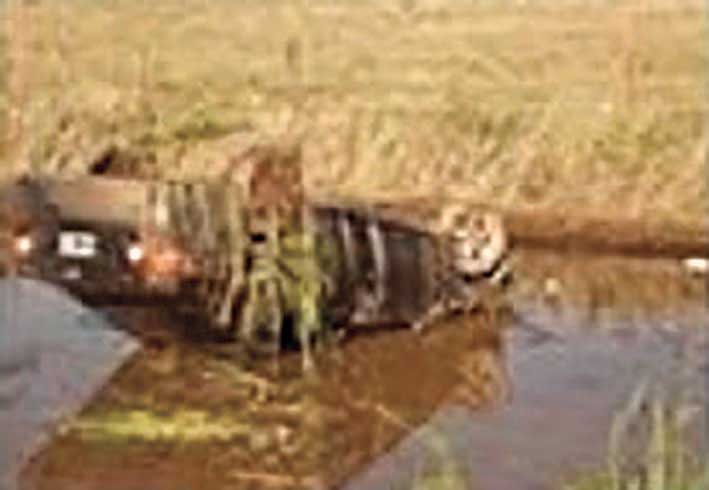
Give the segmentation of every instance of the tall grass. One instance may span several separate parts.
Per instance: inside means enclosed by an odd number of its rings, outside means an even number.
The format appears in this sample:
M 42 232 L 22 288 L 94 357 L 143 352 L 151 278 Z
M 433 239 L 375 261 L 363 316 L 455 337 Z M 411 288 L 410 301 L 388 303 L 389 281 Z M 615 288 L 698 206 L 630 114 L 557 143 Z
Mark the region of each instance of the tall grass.
M 692 446 L 688 435 L 700 425 L 696 422 L 697 414 L 690 403 L 665 400 L 645 384 L 640 385 L 630 396 L 628 402 L 614 417 L 609 433 L 606 469 L 593 473 L 587 473 L 559 486 L 564 490 L 703 490 L 709 488 L 709 460 Z M 418 474 L 409 488 L 413 490 L 456 490 L 469 488 L 469 481 L 464 470 L 459 467 L 448 447 L 444 436 L 434 434 L 428 441 L 431 449 L 427 472 Z
M 567 490 L 701 490 L 709 487 L 709 456 L 699 453 L 687 435 L 701 426 L 696 421 L 697 411 L 690 405 L 667 400 L 650 394 L 646 384 L 635 390 L 626 407 L 615 416 L 610 432 L 606 471 L 582 477 L 563 488 Z
M 9 148 L 8 157 L 12 166 L 19 171 L 23 170 L 27 163 L 23 159 L 22 151 L 28 144 L 27 140 L 26 115 L 28 105 L 30 72 L 32 62 L 30 44 L 33 35 L 32 26 L 32 20 L 27 11 L 19 0 L 8 1 L 7 12 L 3 19 L 6 33 L 4 43 L 6 59 L 4 64 L 6 75 L 3 80 L 6 86 L 5 95 L 1 100 L 0 106 L 6 114 L 4 121 L 4 140 Z
M 285 130 L 302 138 L 310 188 L 350 194 L 427 195 L 440 193 L 490 203 L 499 207 L 569 210 L 586 214 L 702 220 L 707 196 L 704 168 L 707 143 L 702 114 L 707 109 L 702 75 L 707 64 L 701 1 L 549 2 L 545 1 L 464 3 L 451 0 L 424 0 L 397 3 L 328 1 L 290 2 L 164 1 L 146 4 L 133 0 L 101 1 L 71 0 L 63 2 L 36 2 L 3 9 L 4 19 L 31 18 L 32 30 L 10 30 L 0 45 L 4 69 L 0 71 L 0 114 L 5 134 L 13 135 L 17 107 L 21 107 L 25 141 L 7 136 L 0 150 L 2 162 L 11 162 L 18 146 L 35 170 L 79 172 L 108 153 L 129 152 L 137 173 L 175 165 L 167 155 L 236 131 L 270 135 L 277 139 Z M 31 67 L 28 71 L 15 62 L 20 43 Z

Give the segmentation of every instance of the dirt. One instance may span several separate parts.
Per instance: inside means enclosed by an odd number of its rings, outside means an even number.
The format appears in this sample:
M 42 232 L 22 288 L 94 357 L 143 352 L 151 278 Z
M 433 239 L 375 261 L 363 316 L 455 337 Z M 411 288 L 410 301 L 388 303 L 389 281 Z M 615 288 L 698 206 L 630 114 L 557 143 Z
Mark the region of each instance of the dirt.
M 165 310 L 123 309 L 113 311 L 114 318 L 144 341 L 145 350 L 124 368 L 79 418 L 76 425 L 62 429 L 52 445 L 28 467 L 23 478 L 26 489 L 225 488 L 387 488 L 412 488 L 395 469 L 416 461 L 406 453 L 407 440 L 428 422 L 438 420 L 451 434 L 458 455 L 489 466 L 481 488 L 504 488 L 535 480 L 545 464 L 554 479 L 568 471 L 559 462 L 586 464 L 602 459 L 609 415 L 648 366 L 686 355 L 695 373 L 708 369 L 709 343 L 700 341 L 709 323 L 705 281 L 687 276 L 676 261 L 581 256 L 573 258 L 537 252 L 521 252 L 515 257 L 517 276 L 510 292 L 512 310 L 487 311 L 439 325 L 421 337 L 407 330 L 369 330 L 353 335 L 342 345 L 317 354 L 318 376 L 301 377 L 298 353 L 287 353 L 276 363 L 268 359 L 253 359 L 230 344 L 219 343 Z M 81 421 L 105 422 L 111 415 L 139 411 L 169 418 L 182 410 L 203 411 L 212 422 L 227 419 L 248 428 L 244 434 L 227 439 L 190 440 L 173 437 L 151 440 L 139 436 L 101 437 L 81 429 Z M 555 431 L 538 432 L 539 423 L 534 414 L 554 414 Z M 619 378 L 616 365 L 638 367 Z M 558 433 L 554 442 L 545 443 L 539 434 Z M 505 455 L 514 455 L 517 470 L 511 470 Z M 586 445 L 573 444 L 573 437 L 585 437 Z M 589 423 L 578 425 L 580 414 Z
M 573 253 L 607 254 L 648 258 L 660 258 L 709 257 L 709 225 L 708 221 L 655 219 L 647 215 L 636 218 L 620 217 L 617 209 L 609 209 L 608 216 L 585 214 L 583 209 L 557 210 L 545 208 L 524 210 L 520 209 L 508 210 L 503 209 L 497 210 L 502 214 L 512 242 L 517 247 L 525 249 L 539 249 L 568 254 Z M 370 200 L 385 203 L 392 203 L 401 208 L 416 211 L 426 207 L 439 208 L 443 201 L 447 203 L 457 202 L 474 207 L 487 208 L 485 205 L 465 199 L 455 199 L 451 196 L 440 197 L 391 195 L 393 196 L 370 196 Z
M 224 442 L 208 440 L 185 441 L 174 437 L 147 441 L 139 436 L 100 437 L 69 427 L 61 429 L 52 447 L 28 469 L 25 480 L 26 488 L 110 488 L 123 489 L 148 485 L 152 489 L 199 488 L 224 488 L 224 484 L 237 484 L 242 473 L 258 484 L 261 480 L 253 475 L 266 475 L 265 481 L 294 478 L 292 486 L 298 486 L 300 479 L 312 481 L 317 464 L 313 460 L 319 453 L 318 440 L 308 440 L 310 432 L 300 427 L 307 418 L 308 390 L 301 378 L 289 373 L 286 365 L 277 374 L 271 362 L 239 362 L 239 355 L 206 337 L 194 335 L 186 326 L 174 328 L 177 320 L 166 311 L 128 308 L 112 312 L 126 328 L 138 334 L 144 345 L 144 351 L 121 370 L 78 420 L 106 421 L 117 413 L 146 412 L 169 418 L 180 411 L 193 410 L 218 420 L 225 412 L 234 416 L 228 421 L 247 426 L 249 430 L 235 441 Z M 288 451 L 298 453 L 298 458 L 284 456 Z
M 26 488 L 125 488 L 142 483 L 156 489 L 193 488 L 223 488 L 249 481 L 253 488 L 303 488 L 340 482 L 407 431 L 424 421 L 434 407 L 448 400 L 460 400 L 478 408 L 504 396 L 505 382 L 499 355 L 501 336 L 478 318 L 465 325 L 441 325 L 436 334 L 421 339 L 404 330 L 370 333 L 352 338 L 344 348 L 320 354 L 317 381 L 310 385 L 299 377 L 297 352 L 286 357 L 277 368 L 271 361 L 252 363 L 243 381 L 216 367 L 221 363 L 240 361 L 224 358 L 221 345 L 189 342 L 164 330 L 166 314 L 158 312 L 130 312 L 141 325 L 141 335 L 147 350 L 122 371 L 79 419 L 94 420 L 111 413 L 143 410 L 168 415 L 187 408 L 208 412 L 214 419 L 227 412 L 249 427 L 250 437 L 267 436 L 283 431 L 295 439 L 285 444 L 274 442 L 256 451 L 248 437 L 225 442 L 142 441 L 139 437 L 126 440 L 98 439 L 71 427 L 57 437 L 52 447 L 29 468 L 25 477 Z M 412 361 L 416 359 L 420 376 L 409 377 Z
M 709 228 L 706 223 L 672 223 L 659 221 L 606 218 L 535 212 L 506 213 L 506 222 L 512 239 L 518 246 L 526 248 L 540 248 L 565 252 L 589 252 L 595 254 L 611 254 L 652 258 L 663 257 L 669 258 L 700 257 L 709 257 Z

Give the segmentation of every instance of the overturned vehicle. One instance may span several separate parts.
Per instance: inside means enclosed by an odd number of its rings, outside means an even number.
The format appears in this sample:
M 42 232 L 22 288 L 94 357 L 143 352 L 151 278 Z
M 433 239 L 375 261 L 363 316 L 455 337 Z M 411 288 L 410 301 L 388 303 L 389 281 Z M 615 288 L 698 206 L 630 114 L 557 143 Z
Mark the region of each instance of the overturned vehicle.
M 28 277 L 38 278 L 64 286 L 72 292 L 90 300 L 106 299 L 110 301 L 128 300 L 133 301 L 155 297 L 170 297 L 178 293 L 180 282 L 195 273 L 189 256 L 180 252 L 179 247 L 165 236 L 150 235 L 141 224 L 139 212 L 145 199 L 145 187 L 137 182 L 108 179 L 92 178 L 70 181 L 25 179 L 4 189 L 0 198 L 0 255 L 5 271 Z
M 420 330 L 442 316 L 479 307 L 488 290 L 500 291 L 509 277 L 507 237 L 500 217 L 491 211 L 450 205 L 415 209 L 352 200 L 303 198 L 270 187 L 270 197 L 264 198 L 262 187 L 252 182 L 245 186 L 222 180 L 217 182 L 174 182 L 118 179 L 92 176 L 70 180 L 42 179 L 21 181 L 6 191 L 2 200 L 5 262 L 8 270 L 58 283 L 87 300 L 104 297 L 134 301 L 156 297 L 198 312 L 216 328 L 261 349 L 278 350 L 287 336 L 306 348 L 321 331 L 365 325 L 400 324 Z

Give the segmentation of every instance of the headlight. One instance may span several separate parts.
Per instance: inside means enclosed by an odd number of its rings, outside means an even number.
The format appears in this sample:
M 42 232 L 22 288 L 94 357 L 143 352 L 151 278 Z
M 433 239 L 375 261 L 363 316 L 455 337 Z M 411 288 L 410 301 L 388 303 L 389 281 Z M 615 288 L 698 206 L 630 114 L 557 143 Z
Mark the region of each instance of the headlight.
M 15 250 L 18 254 L 23 255 L 27 255 L 33 250 L 34 246 L 34 242 L 31 236 L 27 235 L 23 235 L 16 237 L 14 245 Z
M 126 252 L 126 256 L 130 262 L 135 263 L 139 262 L 145 257 L 145 252 L 143 246 L 139 244 L 133 244 L 128 247 Z

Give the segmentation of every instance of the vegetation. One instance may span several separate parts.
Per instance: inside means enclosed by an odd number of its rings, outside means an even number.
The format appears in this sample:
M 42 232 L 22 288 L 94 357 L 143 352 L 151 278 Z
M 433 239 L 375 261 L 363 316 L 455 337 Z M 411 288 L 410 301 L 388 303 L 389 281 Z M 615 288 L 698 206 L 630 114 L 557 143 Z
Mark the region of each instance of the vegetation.
M 470 478 L 466 471 L 456 462 L 454 453 L 449 446 L 443 435 L 431 433 L 429 438 L 426 440 L 428 448 L 428 455 L 426 462 L 430 468 L 426 470 L 418 472 L 415 477 L 412 490 L 463 490 L 468 488 Z
M 688 430 L 698 425 L 693 420 L 691 406 L 668 402 L 659 397 L 647 397 L 647 386 L 641 386 L 633 395 L 627 406 L 615 416 L 610 432 L 607 467 L 605 471 L 581 478 L 576 482 L 563 487 L 568 490 L 700 490 L 709 488 L 709 462 L 694 452 L 687 438 Z M 633 435 L 633 428 L 636 433 L 639 425 L 645 429 L 645 443 L 637 445 L 638 434 Z
M 106 414 L 96 420 L 85 418 L 73 424 L 70 429 L 80 431 L 84 437 L 105 438 L 111 440 L 132 439 L 141 439 L 151 441 L 177 439 L 182 441 L 227 440 L 238 437 L 247 437 L 251 435 L 251 427 L 245 424 L 224 417 L 224 420 L 215 420 L 214 416 L 206 412 L 192 411 L 184 411 L 173 413 L 161 417 L 150 411 L 138 410 L 133 410 Z
M 557 2 L 540 1 L 456 2 L 449 0 L 418 0 L 393 3 L 367 0 L 354 3 L 337 0 L 285 1 L 167 0 L 148 4 L 133 0 L 5 2 L 2 13 L 6 34 L 0 41 L 0 99 L 1 169 L 27 166 L 48 171 L 84 172 L 87 166 L 107 157 L 131 161 L 139 174 L 152 165 L 168 173 L 180 151 L 233 132 L 297 136 L 302 140 L 309 187 L 350 194 L 423 195 L 441 193 L 489 203 L 502 208 L 560 209 L 591 215 L 630 217 L 667 217 L 690 221 L 703 219 L 707 194 L 704 176 L 706 141 L 702 115 L 707 108 L 702 75 L 707 65 L 701 1 L 642 0 Z
M 691 449 L 687 435 L 692 428 L 697 426 L 695 418 L 697 414 L 688 404 L 667 402 L 657 395 L 650 392 L 647 384 L 642 384 L 632 395 L 626 406 L 615 415 L 609 435 L 607 462 L 605 470 L 580 476 L 572 481 L 561 485 L 562 490 L 703 490 L 709 488 L 709 461 L 705 461 Z M 414 490 L 460 490 L 468 488 L 464 472 L 456 464 L 454 455 L 447 448 L 444 435 L 431 435 L 430 442 L 432 451 L 430 468 L 426 473 L 418 474 L 410 488 Z
M 579 215 L 674 219 L 691 223 L 704 222 L 708 195 L 705 168 L 707 145 L 705 75 L 708 64 L 701 0 L 510 0 L 457 2 L 453 0 L 402 0 L 398 2 L 327 0 L 167 0 L 148 2 L 133 0 L 7 0 L 0 5 L 0 178 L 24 171 L 77 174 L 109 161 L 132 175 L 216 175 L 225 139 L 246 148 L 261 140 L 288 148 L 297 141 L 309 190 L 363 196 L 407 197 L 445 195 L 483 202 L 501 209 L 562 210 Z M 637 465 L 626 467 L 623 428 L 636 412 L 634 401 L 613 426 L 607 470 L 567 484 L 572 490 L 685 490 L 709 485 L 705 466 L 688 456 L 680 430 L 681 413 L 659 401 L 651 403 L 651 438 Z M 246 422 L 189 408 L 168 415 L 140 408 L 82 420 L 75 428 L 87 437 L 112 440 L 129 439 L 203 441 L 245 439 L 254 447 L 265 446 Z M 267 262 L 252 287 L 277 284 L 307 335 L 324 327 L 316 309 L 324 294 L 317 265 L 295 253 L 279 269 Z M 436 442 L 434 458 L 443 469 L 419 475 L 414 489 L 464 488 L 468 477 L 454 464 L 448 449 Z M 315 247 L 307 236 L 293 236 L 295 252 Z

